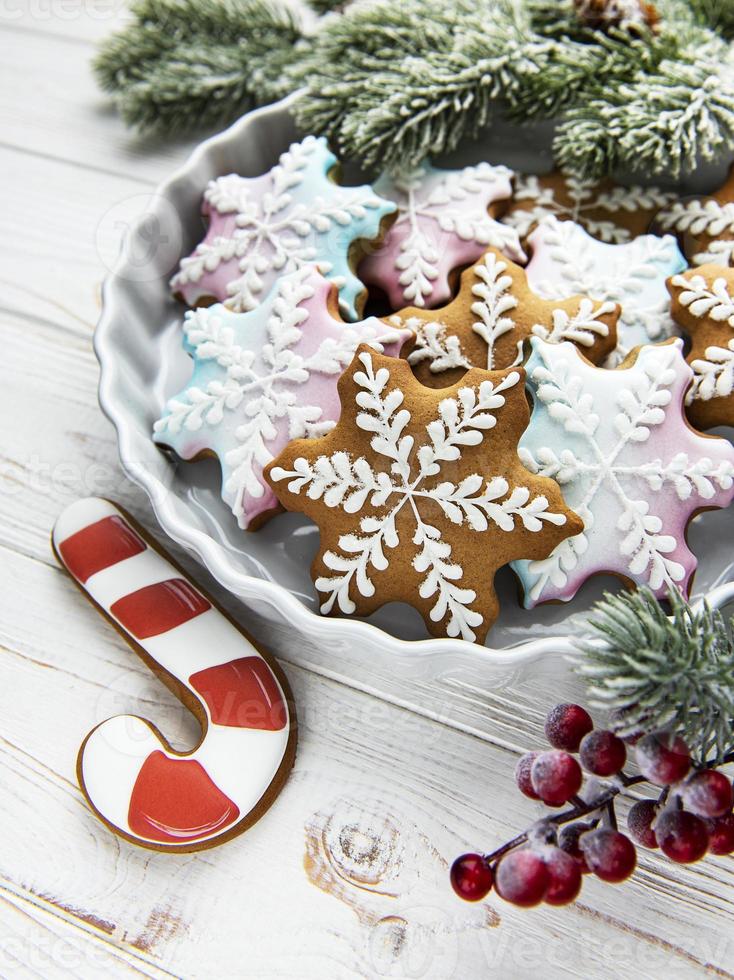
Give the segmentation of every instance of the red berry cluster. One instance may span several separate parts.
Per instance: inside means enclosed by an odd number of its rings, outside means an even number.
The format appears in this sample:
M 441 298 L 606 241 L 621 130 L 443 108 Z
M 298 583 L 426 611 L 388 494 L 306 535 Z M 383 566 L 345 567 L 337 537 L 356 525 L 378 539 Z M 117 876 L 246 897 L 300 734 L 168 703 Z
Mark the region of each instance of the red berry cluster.
M 564 905 L 576 900 L 581 888 L 583 875 L 592 873 L 606 882 L 618 883 L 632 875 L 638 859 L 633 841 L 648 848 L 660 848 L 667 857 L 681 863 L 692 863 L 709 852 L 720 855 L 734 853 L 734 796 L 730 780 L 714 766 L 694 767 L 688 747 L 680 737 L 661 730 L 634 738 L 634 753 L 641 775 L 629 776 L 623 772 L 627 759 L 627 744 L 611 730 L 595 729 L 589 713 L 579 705 L 561 704 L 550 710 L 544 729 L 552 750 L 528 753 L 519 760 L 514 774 L 521 793 L 554 808 L 572 804 L 572 808 L 550 815 L 487 856 L 469 852 L 456 859 L 451 868 L 451 884 L 458 895 L 469 902 L 483 899 L 494 886 L 500 897 L 523 908 L 539 904 Z M 659 798 L 636 801 L 628 814 L 628 835 L 618 831 L 614 800 L 624 789 L 646 782 L 661 788 Z M 584 770 L 595 778 L 587 799 L 581 796 Z

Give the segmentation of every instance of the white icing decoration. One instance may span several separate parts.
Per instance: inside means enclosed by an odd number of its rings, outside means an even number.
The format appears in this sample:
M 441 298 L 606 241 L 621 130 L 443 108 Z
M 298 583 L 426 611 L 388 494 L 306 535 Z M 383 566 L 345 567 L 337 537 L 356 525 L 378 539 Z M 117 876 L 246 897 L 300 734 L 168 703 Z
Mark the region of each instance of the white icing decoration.
M 494 367 L 494 347 L 500 337 L 513 330 L 515 324 L 513 319 L 507 315 L 519 305 L 518 298 L 511 293 L 513 281 L 511 276 L 505 274 L 508 264 L 497 259 L 494 253 L 488 252 L 484 258 L 484 262 L 476 265 L 473 270 L 479 281 L 472 286 L 472 294 L 479 299 L 471 305 L 471 312 L 480 319 L 472 323 L 472 329 L 487 345 L 487 369 Z
M 611 554 L 616 547 L 616 557 L 633 580 L 647 583 L 653 590 L 684 585 L 688 570 L 670 555 L 682 544 L 665 530 L 666 513 L 655 513 L 656 495 L 667 486 L 681 502 L 697 496 L 703 501 L 712 501 L 718 490 L 729 490 L 734 483 L 734 463 L 729 459 L 690 455 L 686 451 L 671 452 L 671 430 L 680 418 L 671 390 L 679 381 L 679 372 L 685 368 L 680 355 L 681 340 L 670 345 L 642 348 L 633 367 L 620 372 L 615 380 L 616 406 L 611 427 L 601 413 L 608 413 L 611 406 L 597 403 L 593 380 L 599 370 L 579 363 L 576 349 L 567 345 L 563 354 L 560 348 L 537 342 L 527 370 L 538 403 L 518 454 L 526 467 L 534 473 L 555 479 L 561 485 L 569 504 L 586 523 L 583 533 L 561 543 L 547 559 L 519 563 L 518 569 L 534 602 L 544 598 L 549 585 L 561 591 L 590 545 L 590 533 L 603 517 L 606 540 L 598 546 Z M 540 407 L 547 413 L 548 429 L 537 413 Z M 638 449 L 643 443 L 649 447 L 642 456 Z M 595 499 L 602 494 L 604 507 Z M 565 435 L 559 438 L 558 425 Z
M 734 202 L 730 201 L 722 203 L 712 198 L 696 198 L 684 202 L 676 201 L 659 216 L 661 227 L 683 234 L 687 233 L 695 238 L 701 236 L 710 240 L 693 256 L 692 261 L 694 265 L 713 263 L 727 266 L 731 264 L 734 253 Z
M 722 277 L 716 278 L 710 288 L 702 275 L 695 275 L 688 277 L 678 275 L 672 278 L 672 285 L 681 289 L 678 298 L 680 303 L 696 318 L 709 318 L 716 322 L 725 322 L 734 329 L 734 298 L 730 293 L 726 279 Z
M 590 348 L 599 337 L 609 336 L 609 326 L 599 318 L 615 311 L 615 304 L 609 300 L 604 302 L 594 310 L 594 302 L 585 296 L 581 299 L 577 313 L 571 316 L 562 308 L 552 310 L 552 325 L 550 329 L 541 324 L 535 324 L 532 329 L 532 334 L 546 341 L 557 343 L 568 341 Z
M 323 410 L 311 384 L 320 376 L 338 376 L 347 367 L 360 343 L 368 343 L 382 353 L 385 345 L 398 343 L 408 337 L 374 317 L 352 327 L 339 324 L 334 336 L 324 336 L 315 352 L 306 357 L 297 351 L 305 327 L 317 332 L 323 326 L 303 304 L 314 297 L 317 274 L 309 266 L 281 279 L 267 320 L 266 343 L 255 343 L 256 337 L 245 329 L 239 337 L 228 323 L 229 312 L 217 306 L 189 311 L 184 326 L 185 339 L 198 367 L 215 364 L 219 370 L 200 387 L 196 371 L 188 388 L 167 403 L 165 415 L 153 425 L 156 440 L 177 449 L 177 437 L 184 432 L 192 433 L 207 428 L 210 446 L 219 456 L 223 472 L 223 496 L 244 529 L 249 525 L 251 504 L 271 492 L 261 471 L 273 459 L 272 442 L 277 438 L 280 420 L 287 420 L 289 439 L 319 437 L 331 430 L 336 422 L 322 419 Z M 261 310 L 239 316 L 259 316 Z
M 490 217 L 484 208 L 473 206 L 473 199 L 502 180 L 508 180 L 513 174 L 508 168 L 483 164 L 450 171 L 438 171 L 426 164 L 380 179 L 375 186 L 382 195 L 396 197 L 401 208 L 391 232 L 393 236 L 407 224 L 410 230 L 402 239 L 394 262 L 404 301 L 419 307 L 424 307 L 434 291 L 436 280 L 451 269 L 445 268 L 447 256 L 454 248 L 451 243 L 440 243 L 440 233 L 453 234 L 458 240 L 507 251 L 519 260 L 524 257 L 516 232 Z
M 363 352 L 359 356 L 363 369 L 355 373 L 354 380 L 359 389 L 355 401 L 361 410 L 355 421 L 362 430 L 372 433 L 371 447 L 384 461 L 384 469 L 378 469 L 363 457 L 354 459 L 344 450 L 320 457 L 313 463 L 299 456 L 289 472 L 279 467 L 270 471 L 273 481 L 288 480 L 288 490 L 296 495 L 305 492 L 312 499 L 323 499 L 326 506 L 357 515 L 367 507 L 387 509 L 383 514 L 367 513 L 359 518 L 359 532 L 341 535 L 338 552 L 326 551 L 322 561 L 335 575 L 317 579 L 316 588 L 326 596 L 320 610 L 328 614 L 336 603 L 341 611 L 350 615 L 357 609 L 349 591 L 353 584 L 362 597 L 373 597 L 375 590 L 370 574 L 386 570 L 390 562 L 384 550 L 409 545 L 399 539 L 395 518 L 403 508 L 409 508 L 415 521 L 413 568 L 425 576 L 418 589 L 422 599 L 436 599 L 429 616 L 435 623 L 448 616 L 447 635 L 472 640 L 484 617 L 471 607 L 477 593 L 458 585 L 465 571 L 451 560 L 452 546 L 443 539 L 440 529 L 426 522 L 421 513 L 421 501 L 427 499 L 438 505 L 450 522 L 482 533 L 491 524 L 508 533 L 519 520 L 527 531 L 541 532 L 544 522 L 559 526 L 566 522 L 566 515 L 550 512 L 546 496 L 532 497 L 527 486 L 510 487 L 505 477 L 473 474 L 456 483 L 442 478 L 444 466 L 462 458 L 462 447 L 479 445 L 497 422 L 492 413 L 506 404 L 503 393 L 520 382 L 520 374 L 513 371 L 495 385 L 487 379 L 475 387 L 462 387 L 455 398 L 446 398 L 438 404 L 438 416 L 426 426 L 427 439 L 416 448 L 414 436 L 403 433 L 411 417 L 399 388 L 389 389 L 390 373 L 385 367 L 374 371 L 371 355 Z
M 582 223 L 589 233 L 604 242 L 619 244 L 630 240 L 630 231 L 612 220 L 602 221 L 590 217 L 588 211 L 602 209 L 612 215 L 620 211 L 632 213 L 639 209 L 648 210 L 666 205 L 673 196 L 653 187 L 647 188 L 636 185 L 629 187 L 616 187 L 598 194 L 596 182 L 571 175 L 564 175 L 565 189 L 571 202 L 568 207 L 556 200 L 552 187 L 542 187 L 536 175 L 516 175 L 514 201 L 534 201 L 534 206 L 529 210 L 517 209 L 512 211 L 501 220 L 516 229 L 522 238 L 527 236 L 534 225 L 551 215 Z
M 695 199 L 684 202 L 676 202 L 659 217 L 663 227 L 680 232 L 687 232 L 695 236 L 704 235 L 711 238 L 718 238 L 725 234 L 734 236 L 734 202 L 721 203 L 711 198 L 703 200 Z
M 716 278 L 710 288 L 704 276 L 696 275 L 688 277 L 679 275 L 672 278 L 672 285 L 680 290 L 678 300 L 695 318 L 707 318 L 715 322 L 726 323 L 734 329 L 734 297 L 730 292 L 726 279 L 722 277 Z M 734 337 L 725 348 L 713 345 L 705 349 L 705 359 L 695 359 L 690 363 L 694 373 L 694 380 L 686 396 L 686 404 L 690 405 L 695 400 L 707 401 L 713 398 L 729 396 L 734 389 Z
M 456 368 L 469 369 L 472 365 L 463 353 L 459 337 L 448 332 L 448 327 L 440 321 L 424 321 L 417 317 L 401 318 L 397 315 L 391 317 L 391 323 L 413 331 L 415 335 L 415 347 L 408 356 L 407 360 L 413 366 L 428 360 L 430 373 L 439 373 Z
M 264 796 L 276 776 L 287 749 L 291 725 L 286 698 L 277 678 L 273 677 L 283 703 L 285 725 L 274 731 L 224 726 L 213 722 L 207 705 L 190 682 L 191 674 L 245 657 L 264 658 L 229 620 L 212 607 L 183 623 L 157 635 L 145 638 L 132 637 L 117 620 L 118 629 L 136 646 L 142 647 L 149 657 L 177 679 L 200 705 L 208 721 L 207 732 L 197 748 L 183 757 L 198 762 L 221 791 L 239 807 L 237 820 L 192 840 L 165 843 L 136 835 L 128 823 L 130 800 L 137 776 L 151 752 L 161 752 L 174 761 L 180 757 L 168 751 L 146 721 L 131 715 L 120 715 L 103 722 L 91 733 L 82 750 L 81 763 L 85 790 L 95 808 L 116 830 L 165 850 L 180 850 L 202 841 L 213 842 L 243 820 Z M 144 551 L 109 565 L 78 584 L 95 604 L 114 619 L 112 604 L 133 592 L 163 581 L 186 578 L 168 560 L 146 544 Z M 62 546 L 71 536 L 110 516 L 128 525 L 124 514 L 109 502 L 96 497 L 75 501 L 59 517 L 52 532 L 55 548 L 63 563 Z M 185 580 L 198 592 L 191 580 Z
M 705 348 L 705 359 L 698 358 L 693 360 L 690 365 L 694 373 L 693 383 L 686 396 L 686 404 L 689 405 L 695 400 L 707 401 L 716 398 L 730 396 L 734 390 L 734 338 L 728 341 L 727 348 L 712 346 Z
M 235 215 L 235 225 L 230 235 L 219 235 L 198 245 L 193 254 L 182 259 L 180 269 L 170 284 L 175 291 L 216 271 L 221 264 L 237 259 L 239 274 L 226 283 L 227 298 L 219 296 L 229 308 L 237 312 L 250 310 L 259 305 L 265 292 L 272 284 L 272 274 L 288 274 L 312 262 L 342 290 L 347 279 L 335 269 L 335 262 L 346 268 L 349 233 L 352 239 L 364 237 L 367 213 L 388 213 L 394 208 L 365 186 L 354 188 L 337 186 L 326 175 L 334 159 L 323 141 L 310 136 L 299 143 L 293 143 L 264 178 L 243 178 L 236 174 L 216 178 L 208 184 L 204 200 L 221 215 Z M 356 319 L 352 295 L 341 295 L 339 300 L 350 319 Z M 336 230 L 340 238 L 336 248 L 325 248 L 323 236 Z M 301 200 L 293 193 L 300 188 L 303 194 L 310 189 L 308 200 Z M 256 184 L 262 179 L 270 181 L 266 191 Z M 358 292 L 359 284 L 355 279 L 350 292 Z
M 665 288 L 665 277 L 683 269 L 684 262 L 672 236 L 642 235 L 625 244 L 615 246 L 601 243 L 589 237 L 580 226 L 570 221 L 559 221 L 551 217 L 541 223 L 531 237 L 537 250 L 527 270 L 529 284 L 537 294 L 549 299 L 586 293 L 596 299 L 618 303 L 622 308 L 618 324 L 619 342 L 612 363 L 618 363 L 635 345 L 663 340 L 677 333 L 670 312 L 669 298 Z M 551 259 L 551 278 L 538 278 L 534 273 L 534 263 L 544 261 L 540 256 L 546 252 Z
M 734 264 L 734 240 L 720 240 L 710 242 L 705 251 L 694 254 L 693 261 L 694 265 L 715 264 L 723 266 L 728 266 Z
M 482 366 L 490 370 L 495 367 L 495 347 L 498 340 L 517 327 L 511 313 L 520 306 L 521 299 L 512 292 L 513 278 L 505 273 L 509 265 L 489 251 L 472 270 L 478 281 L 472 285 L 472 294 L 478 299 L 471 305 L 471 312 L 478 318 L 472 325 L 472 329 L 487 345 L 486 363 Z M 590 348 L 599 337 L 609 336 L 609 326 L 599 318 L 615 311 L 615 303 L 606 300 L 596 310 L 593 300 L 583 298 L 575 315 L 571 316 L 563 309 L 552 310 L 552 325 L 550 329 L 541 324 L 533 325 L 531 334 L 553 342 L 569 340 Z M 446 325 L 439 322 L 423 322 L 417 316 L 399 322 L 416 334 L 415 348 L 407 358 L 412 366 L 428 360 L 431 373 L 439 373 L 452 368 L 472 366 L 463 353 L 459 337 L 448 334 Z M 522 362 L 522 339 L 519 339 L 515 365 Z

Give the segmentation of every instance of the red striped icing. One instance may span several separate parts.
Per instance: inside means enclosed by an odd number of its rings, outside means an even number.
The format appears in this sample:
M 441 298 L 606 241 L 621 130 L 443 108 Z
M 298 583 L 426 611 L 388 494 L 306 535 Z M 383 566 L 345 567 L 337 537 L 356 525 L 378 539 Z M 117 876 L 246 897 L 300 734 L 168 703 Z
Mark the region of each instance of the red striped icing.
M 161 634 L 183 624 L 210 609 L 210 603 L 184 579 L 176 578 L 144 587 L 121 598 L 111 605 L 110 611 L 123 627 L 139 640 Z
M 131 831 L 139 837 L 162 843 L 194 842 L 208 837 L 235 823 L 240 817 L 239 808 L 213 782 L 205 770 L 196 760 L 171 759 L 160 751 L 154 751 L 145 759 L 134 785 L 129 806 L 128 821 Z
M 287 721 L 287 711 L 278 682 L 267 664 L 261 657 L 249 656 L 202 670 L 191 675 L 189 682 L 208 706 L 212 722 L 221 726 L 276 731 L 283 729 Z
M 78 531 L 59 544 L 59 550 L 65 565 L 73 576 L 83 584 L 94 574 L 146 550 L 146 544 L 121 517 L 114 515 L 102 519 Z

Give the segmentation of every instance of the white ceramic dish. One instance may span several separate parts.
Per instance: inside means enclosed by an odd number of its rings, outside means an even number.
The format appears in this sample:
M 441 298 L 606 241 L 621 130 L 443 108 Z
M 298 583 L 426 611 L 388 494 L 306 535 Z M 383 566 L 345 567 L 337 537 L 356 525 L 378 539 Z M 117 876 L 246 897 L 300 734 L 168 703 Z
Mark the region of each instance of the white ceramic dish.
M 242 532 L 219 495 L 219 474 L 216 462 L 179 463 L 157 449 L 149 435 L 167 397 L 178 390 L 190 371 L 190 361 L 180 348 L 180 329 L 183 307 L 169 297 L 168 280 L 178 261 L 201 238 L 202 224 L 199 209 L 202 191 L 210 178 L 233 171 L 254 176 L 267 170 L 297 134 L 289 110 L 291 99 L 245 116 L 225 132 L 201 144 L 183 167 L 153 194 L 148 210 L 129 233 L 116 269 L 105 284 L 103 313 L 94 342 L 101 367 L 100 403 L 118 430 L 120 459 L 128 475 L 148 492 L 158 520 L 165 532 L 196 555 L 223 586 L 269 620 L 312 642 L 288 645 L 287 659 L 304 661 L 364 689 L 379 686 L 379 675 L 427 679 L 446 674 L 477 684 L 496 683 L 548 655 L 569 653 L 578 624 L 574 617 L 584 613 L 605 588 L 619 588 L 614 579 L 591 581 L 570 604 L 545 606 L 530 612 L 521 609 L 513 576 L 504 569 L 497 582 L 503 610 L 484 647 L 448 639 L 425 639 L 424 626 L 414 609 L 392 603 L 367 621 L 319 616 L 308 569 L 317 547 L 317 531 L 298 515 L 279 515 L 256 533 Z M 695 591 L 720 604 L 732 597 L 734 572 L 734 509 L 702 515 L 690 528 L 689 540 L 701 560 Z M 456 164 L 485 159 L 523 169 L 542 170 L 550 165 L 547 127 L 523 130 L 494 127 L 489 136 L 447 160 Z M 709 170 L 703 180 L 713 185 L 726 168 L 724 162 L 714 175 Z

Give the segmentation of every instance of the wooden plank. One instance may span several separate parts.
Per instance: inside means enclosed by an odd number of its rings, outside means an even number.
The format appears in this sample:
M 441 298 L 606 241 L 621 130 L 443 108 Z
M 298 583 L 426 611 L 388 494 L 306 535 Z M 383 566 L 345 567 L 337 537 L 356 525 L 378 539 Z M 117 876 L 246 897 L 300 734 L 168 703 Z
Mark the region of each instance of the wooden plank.
M 0 145 L 37 154 L 43 157 L 75 163 L 81 168 L 137 178 L 155 185 L 178 167 L 198 140 L 190 138 L 140 138 L 123 127 L 108 98 L 98 90 L 89 66 L 92 50 L 88 43 L 71 38 L 60 44 L 58 38 L 39 32 L 16 30 L 11 26 L 3 28 L 6 41 L 0 65 Z
M 64 980 L 71 975 L 80 980 L 95 980 L 102 975 L 113 978 L 167 980 L 172 974 L 148 962 L 145 956 L 138 953 L 133 954 L 109 941 L 107 924 L 77 909 L 66 910 L 42 898 L 33 898 L 0 882 L 0 932 L 3 938 L 0 947 L 0 970 L 4 976 L 31 976 L 51 980 Z
M 152 192 L 148 182 L 96 172 L 80 172 L 76 166 L 34 156 L 21 151 L 0 148 L 0 165 L 7 187 L 15 190 L 4 195 L 0 221 L 0 309 L 14 310 L 33 320 L 43 320 L 89 339 L 99 314 L 101 282 L 116 260 L 124 233 L 133 219 L 147 207 Z
M 8 550 L 0 553 L 0 592 L 12 598 L 1 627 L 0 702 L 3 724 L 4 805 L 0 812 L 0 873 L 12 891 L 91 930 L 96 937 L 175 975 L 340 977 L 386 975 L 481 976 L 488 970 L 503 977 L 523 976 L 540 967 L 550 976 L 659 977 L 664 970 L 675 976 L 698 976 L 707 962 L 726 972 L 734 970 L 734 951 L 726 938 L 733 897 L 730 862 L 716 861 L 681 869 L 653 854 L 645 854 L 636 880 L 616 888 L 587 878 L 581 902 L 573 908 L 522 912 L 494 899 L 472 907 L 453 898 L 446 880 L 447 864 L 466 847 L 492 847 L 543 812 L 513 789 L 515 754 L 292 667 L 288 671 L 301 712 L 301 739 L 294 773 L 272 811 L 242 839 L 201 855 L 154 855 L 117 840 L 90 815 L 73 780 L 76 749 L 88 729 L 110 714 L 129 711 L 151 718 L 180 748 L 193 743 L 195 728 L 167 692 L 139 664 L 120 638 L 96 615 L 60 570 Z

